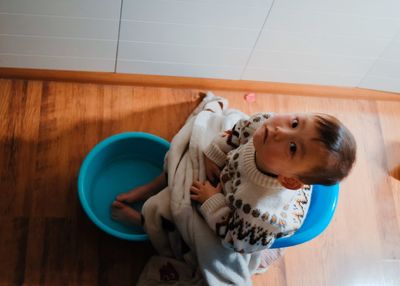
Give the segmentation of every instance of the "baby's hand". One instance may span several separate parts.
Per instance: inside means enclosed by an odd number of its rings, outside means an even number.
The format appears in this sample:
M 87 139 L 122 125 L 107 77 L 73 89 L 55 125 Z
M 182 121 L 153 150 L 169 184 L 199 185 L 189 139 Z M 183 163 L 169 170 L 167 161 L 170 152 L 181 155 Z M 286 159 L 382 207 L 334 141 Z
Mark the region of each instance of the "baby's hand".
M 217 187 L 213 187 L 209 181 L 206 181 L 203 183 L 199 181 L 195 181 L 191 187 L 190 190 L 190 198 L 193 200 L 198 202 L 202 204 L 203 203 L 209 198 L 214 195 L 221 192 L 222 190 L 221 184 L 218 184 Z
M 216 164 L 210 159 L 206 156 L 204 154 L 205 169 L 207 178 L 213 185 L 217 185 L 217 182 L 219 182 L 220 173 L 221 171 L 217 164 Z

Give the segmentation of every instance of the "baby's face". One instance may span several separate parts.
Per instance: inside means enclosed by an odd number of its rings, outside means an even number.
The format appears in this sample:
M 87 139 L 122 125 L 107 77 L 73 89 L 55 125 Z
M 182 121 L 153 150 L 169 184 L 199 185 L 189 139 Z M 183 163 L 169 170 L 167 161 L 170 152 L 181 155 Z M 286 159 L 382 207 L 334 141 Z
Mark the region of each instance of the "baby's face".
M 256 161 L 259 168 L 265 172 L 288 177 L 293 177 L 311 170 L 315 166 L 322 162 L 322 159 L 326 154 L 324 147 L 315 139 L 318 138 L 315 124 L 315 120 L 312 113 L 291 113 L 287 114 L 275 114 L 265 121 L 263 125 L 256 130 L 253 137 L 253 142 L 256 152 Z

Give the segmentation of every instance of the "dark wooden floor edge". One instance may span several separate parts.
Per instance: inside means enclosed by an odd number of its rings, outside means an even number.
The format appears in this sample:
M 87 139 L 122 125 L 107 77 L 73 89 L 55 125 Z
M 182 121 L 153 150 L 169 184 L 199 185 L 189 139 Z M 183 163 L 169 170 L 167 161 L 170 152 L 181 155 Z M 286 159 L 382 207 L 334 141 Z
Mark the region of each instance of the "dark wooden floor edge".
M 16 68 L 0 68 L 0 78 L 16 78 L 34 80 L 61 81 L 104 84 L 129 85 L 149 86 L 158 87 L 185 88 L 207 90 L 222 90 L 265 93 L 276 94 L 311 96 L 335 98 L 383 100 L 400 101 L 400 93 L 387 92 L 369 89 L 305 84 L 299 84 L 255 81 L 218 79 L 183 77 L 151 75 L 101 72 L 71 71 L 51 70 Z

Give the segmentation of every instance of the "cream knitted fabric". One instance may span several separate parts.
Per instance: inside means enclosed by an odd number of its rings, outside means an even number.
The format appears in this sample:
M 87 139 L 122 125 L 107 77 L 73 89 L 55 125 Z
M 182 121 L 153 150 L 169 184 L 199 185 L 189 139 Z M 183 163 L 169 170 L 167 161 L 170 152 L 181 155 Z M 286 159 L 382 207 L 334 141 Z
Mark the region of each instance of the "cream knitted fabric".
M 252 138 L 254 131 L 271 115 L 267 114 L 258 114 L 247 120 L 242 120 L 235 125 L 231 132 L 226 132 L 214 140 L 204 153 L 212 160 L 216 159 L 215 154 L 223 153 L 230 149 L 226 156 L 225 165 L 220 176 L 224 194 L 217 194 L 205 201 L 200 209 L 208 224 L 223 240 L 226 246 L 232 247 L 239 252 L 250 253 L 270 247 L 276 238 L 291 235 L 301 226 L 309 207 L 311 191 L 309 187 L 298 190 L 290 190 L 283 187 L 276 178 L 262 173 L 257 167 L 255 161 L 255 151 Z M 235 144 L 240 145 L 235 149 Z

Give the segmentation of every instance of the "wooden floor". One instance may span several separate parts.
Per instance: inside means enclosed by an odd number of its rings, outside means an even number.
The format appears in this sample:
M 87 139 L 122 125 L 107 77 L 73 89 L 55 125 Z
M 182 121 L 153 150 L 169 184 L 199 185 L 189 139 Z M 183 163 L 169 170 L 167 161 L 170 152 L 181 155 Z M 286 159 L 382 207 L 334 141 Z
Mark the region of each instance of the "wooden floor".
M 77 173 L 84 157 L 97 142 L 111 135 L 126 131 L 147 131 L 170 141 L 200 100 L 197 90 L 31 81 L 0 79 L 0 285 L 134 285 L 146 260 L 153 252 L 151 244 L 121 241 L 107 235 L 94 226 L 82 211 L 77 196 Z M 328 229 L 316 239 L 308 243 L 286 250 L 284 258 L 275 264 L 267 274 L 253 278 L 257 285 L 317 285 L 400 285 L 400 101 L 351 100 L 269 94 L 259 94 L 253 106 L 246 105 L 240 92 L 214 91 L 230 100 L 231 106 L 247 112 L 266 111 L 314 111 L 330 113 L 341 119 L 353 132 L 358 143 L 358 160 L 352 175 L 342 183 L 337 211 Z

